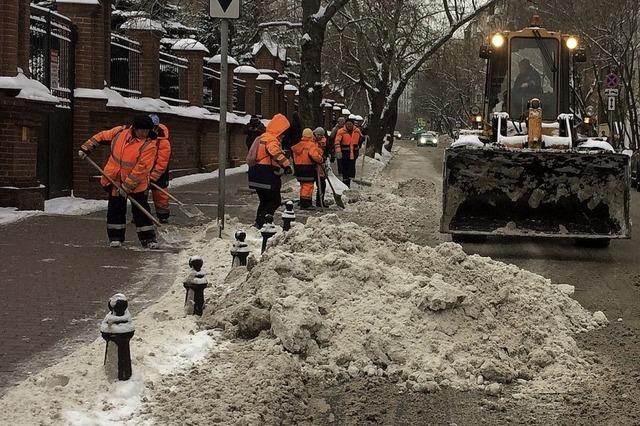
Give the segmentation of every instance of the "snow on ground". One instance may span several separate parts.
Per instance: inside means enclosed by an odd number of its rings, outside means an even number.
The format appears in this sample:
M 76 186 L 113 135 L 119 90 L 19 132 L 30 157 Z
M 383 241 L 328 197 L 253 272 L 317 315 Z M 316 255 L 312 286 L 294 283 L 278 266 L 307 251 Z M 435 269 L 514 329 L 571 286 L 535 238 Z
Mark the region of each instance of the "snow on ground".
M 101 200 L 85 199 L 71 196 L 73 197 L 61 197 L 48 200 L 45 201 L 45 213 L 67 215 L 83 215 L 106 209 L 107 207 L 107 200 Z
M 210 179 L 214 179 L 218 178 L 219 174 L 219 170 L 215 170 L 215 171 L 207 173 L 198 173 L 180 177 L 172 179 L 170 182 L 170 188 L 173 188 L 191 184 L 201 182 Z M 225 172 L 225 176 L 229 176 L 244 173 L 248 171 L 248 166 L 245 164 L 238 167 L 232 168 L 227 168 Z
M 233 236 L 226 234 L 223 240 L 205 238 L 205 233 L 209 230 L 200 228 L 191 238 L 191 248 L 182 253 L 178 265 L 168 265 L 168 270 L 177 269 L 178 275 L 170 290 L 153 305 L 141 312 L 136 312 L 136 301 L 129 299 L 129 309 L 133 316 L 135 334 L 131 342 L 133 376 L 129 381 L 112 383 L 107 382 L 103 368 L 105 343 L 99 334 L 99 327 L 96 323 L 96 339 L 93 343 L 74 352 L 56 364 L 31 377 L 9 391 L 0 400 L 0 404 L 3 408 L 2 424 L 85 425 L 140 424 L 137 411 L 149 392 L 164 375 L 172 374 L 200 362 L 213 350 L 224 350 L 224 344 L 219 346 L 220 334 L 214 331 L 199 330 L 193 316 L 185 317 L 183 310 L 184 298 L 183 280 L 188 274 L 188 256 L 196 254 L 202 255 L 210 284 L 217 286 L 227 273 L 231 263 L 230 249 Z
M 42 213 L 41 211 L 23 210 L 21 211 L 14 207 L 0 207 L 0 225 L 4 225 L 8 224 Z

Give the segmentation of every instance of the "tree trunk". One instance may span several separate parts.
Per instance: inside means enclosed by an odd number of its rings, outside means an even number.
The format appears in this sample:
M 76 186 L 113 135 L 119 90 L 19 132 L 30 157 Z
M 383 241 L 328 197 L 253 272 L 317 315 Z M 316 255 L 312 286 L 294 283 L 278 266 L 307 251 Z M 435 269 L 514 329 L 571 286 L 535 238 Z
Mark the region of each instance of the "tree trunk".
M 320 0 L 303 0 L 303 36 L 301 40 L 301 60 L 300 77 L 299 100 L 299 110 L 303 126 L 313 128 L 323 125 L 323 120 L 322 111 L 320 106 L 322 101 L 322 84 L 321 57 L 325 35 L 326 25 L 313 19 L 312 15 L 316 13 L 320 6 Z

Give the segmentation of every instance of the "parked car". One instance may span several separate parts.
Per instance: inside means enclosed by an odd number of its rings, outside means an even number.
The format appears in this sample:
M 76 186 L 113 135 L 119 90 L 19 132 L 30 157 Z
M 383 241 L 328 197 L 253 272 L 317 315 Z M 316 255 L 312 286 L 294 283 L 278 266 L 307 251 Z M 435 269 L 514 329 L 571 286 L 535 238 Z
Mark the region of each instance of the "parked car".
M 417 139 L 417 146 L 420 147 L 424 147 L 428 146 L 435 147 L 438 145 L 438 135 L 433 132 L 428 132 L 421 134 Z

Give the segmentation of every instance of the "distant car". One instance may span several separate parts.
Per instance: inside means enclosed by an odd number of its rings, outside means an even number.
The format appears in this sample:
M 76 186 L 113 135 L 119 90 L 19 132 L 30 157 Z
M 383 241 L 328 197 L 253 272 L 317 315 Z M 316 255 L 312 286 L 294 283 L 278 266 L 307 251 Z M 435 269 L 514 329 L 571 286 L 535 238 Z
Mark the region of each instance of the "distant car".
M 402 136 L 400 132 L 396 130 L 395 132 L 394 130 L 394 139 L 402 139 Z
M 435 133 L 431 132 L 427 132 L 427 133 L 422 134 L 418 137 L 417 142 L 417 146 L 419 147 L 423 147 L 427 146 L 436 147 L 438 144 L 438 137 Z

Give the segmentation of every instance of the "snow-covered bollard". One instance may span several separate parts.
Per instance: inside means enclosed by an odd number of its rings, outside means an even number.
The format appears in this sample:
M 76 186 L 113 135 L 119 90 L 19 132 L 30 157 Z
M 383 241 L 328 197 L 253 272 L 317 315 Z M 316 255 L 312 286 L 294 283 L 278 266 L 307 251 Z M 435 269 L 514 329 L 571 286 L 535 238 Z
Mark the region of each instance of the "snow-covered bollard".
M 202 316 L 204 307 L 204 290 L 208 284 L 205 273 L 201 271 L 204 262 L 200 256 L 191 256 L 189 259 L 189 264 L 191 271 L 183 283 L 186 290 L 184 309 L 187 315 L 197 315 Z
M 283 224 L 283 231 L 289 231 L 293 222 L 295 222 L 296 217 L 294 210 L 294 202 L 290 200 L 285 203 L 285 210 L 282 214 Z
M 265 215 L 265 222 L 263 226 L 260 230 L 260 232 L 263 238 L 261 253 L 263 253 L 266 249 L 268 240 L 272 237 L 277 233 L 277 229 L 273 222 L 273 216 L 268 214 L 269 215 Z
M 234 236 L 236 241 L 233 245 L 231 250 L 232 260 L 232 267 L 245 266 L 247 265 L 247 260 L 250 250 L 247 243 L 245 242 L 246 238 L 246 232 L 243 230 L 238 230 Z
M 110 311 L 103 320 L 100 326 L 101 333 L 106 342 L 104 365 L 105 372 L 108 380 L 113 381 L 119 380 L 124 381 L 129 379 L 132 374 L 131 360 L 129 343 L 134 334 L 134 327 L 131 315 L 128 309 L 128 301 L 124 294 L 118 293 L 111 297 L 108 302 L 108 307 Z

